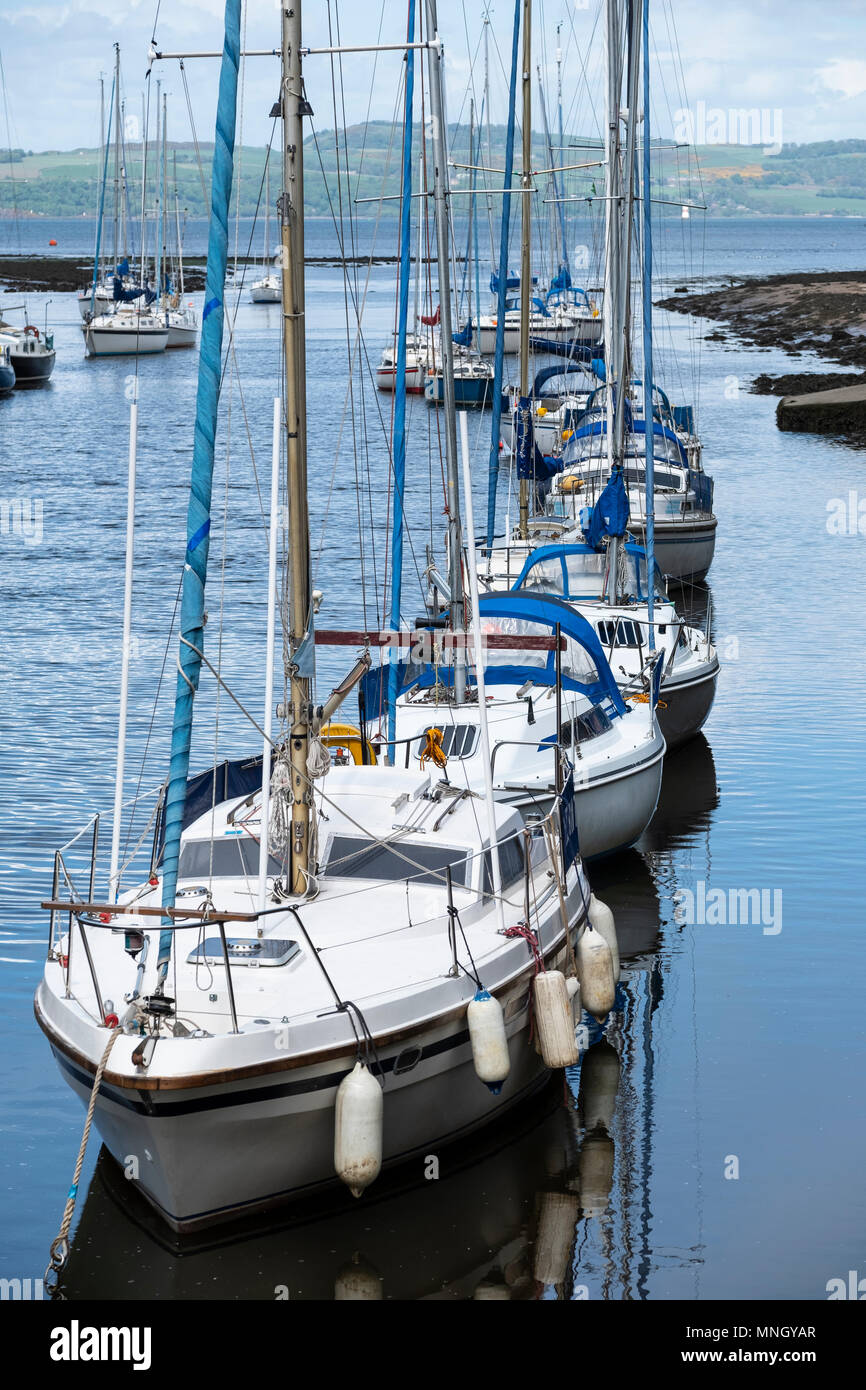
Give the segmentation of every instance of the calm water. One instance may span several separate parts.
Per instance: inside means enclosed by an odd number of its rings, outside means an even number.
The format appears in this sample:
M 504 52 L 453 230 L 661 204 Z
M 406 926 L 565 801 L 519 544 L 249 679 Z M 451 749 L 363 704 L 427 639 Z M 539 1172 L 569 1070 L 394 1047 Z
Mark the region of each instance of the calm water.
M 828 534 L 827 503 L 862 487 L 864 456 L 822 439 L 776 432 L 773 400 L 744 391 L 757 372 L 786 370 L 786 357 L 703 343 L 685 319 L 661 322 L 659 375 L 675 400 L 691 398 L 691 365 L 700 366 L 700 418 L 721 528 L 709 585 L 724 674 L 706 735 L 668 760 L 660 809 L 639 850 L 594 869 L 594 888 L 615 910 L 626 961 L 619 1011 L 576 1075 L 471 1149 L 444 1156 L 438 1184 L 403 1173 L 376 1186 L 360 1205 L 340 1194 L 331 1209 L 183 1246 L 184 1259 L 91 1142 L 65 1287 L 69 1297 L 269 1297 L 284 1283 L 293 1298 L 332 1297 L 351 1277 L 390 1298 L 463 1297 L 506 1291 L 512 1297 L 824 1299 L 827 1280 L 863 1267 L 865 1142 L 862 1095 L 866 1042 L 851 986 L 861 969 L 866 678 L 854 624 L 830 619 L 843 595 L 852 608 L 863 586 L 863 538 Z M 85 361 L 75 299 L 57 295 L 50 307 L 59 359 L 51 386 L 0 401 L 0 498 L 41 501 L 41 541 L 2 535 L 2 720 L 4 829 L 0 857 L 4 920 L 0 946 L 5 1061 L 0 1119 L 0 1276 L 39 1278 L 61 1216 L 84 1120 L 31 1016 L 48 925 L 37 904 L 50 890 L 52 850 L 111 800 L 123 573 L 129 361 Z M 391 402 L 357 380 L 348 405 L 342 277 L 335 270 L 308 270 L 311 512 L 316 574 L 329 627 L 377 621 L 382 609 L 388 473 L 381 433 Z M 167 769 L 170 678 L 157 693 L 180 574 L 195 390 L 196 354 L 183 352 L 140 362 L 138 545 L 127 794 L 157 786 Z M 226 385 L 214 502 L 208 641 L 212 658 L 223 626 L 222 667 L 236 692 L 260 709 L 267 557 L 255 475 L 266 493 L 279 311 L 241 302 L 235 327 L 241 378 Z M 707 275 L 862 265 L 860 221 L 710 222 L 704 263 Z M 435 413 L 415 401 L 409 426 L 412 509 L 406 571 L 407 614 L 422 610 L 415 565 L 443 530 Z M 213 682 L 202 681 L 193 765 L 256 748 L 235 708 L 222 699 L 215 751 Z M 677 903 L 713 890 L 763 889 L 767 911 L 751 924 L 676 921 Z M 393 318 L 393 271 L 380 269 L 366 287 L 365 329 L 374 359 Z M 553 1221 L 567 1235 L 559 1271 L 542 1262 L 536 1235 Z M 483 516 L 486 419 L 473 421 L 477 516 Z M 61 254 L 89 250 L 90 229 L 54 229 Z M 344 670 L 338 655 L 319 667 L 323 692 Z M 358 576 L 358 505 L 369 562 Z M 328 251 L 329 237 L 312 229 L 308 249 Z M 46 224 L 23 224 L 24 234 L 47 238 Z M 42 323 L 44 301 L 30 297 L 31 318 Z

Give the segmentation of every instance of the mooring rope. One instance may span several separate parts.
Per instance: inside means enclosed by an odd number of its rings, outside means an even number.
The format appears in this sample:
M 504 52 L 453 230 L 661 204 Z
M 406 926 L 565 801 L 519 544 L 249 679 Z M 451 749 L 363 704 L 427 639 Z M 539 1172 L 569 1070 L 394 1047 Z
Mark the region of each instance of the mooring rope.
M 112 1030 L 96 1072 L 90 1098 L 82 1137 L 71 1186 L 69 1190 L 59 1233 L 50 1246 L 49 1261 L 44 1277 L 44 1285 L 50 1289 L 54 1280 L 59 1284 L 59 1277 L 68 1260 L 69 1250 L 68 1236 L 77 1199 L 79 1182 L 88 1141 L 98 1092 L 113 1045 L 122 1031 L 121 1025 Z

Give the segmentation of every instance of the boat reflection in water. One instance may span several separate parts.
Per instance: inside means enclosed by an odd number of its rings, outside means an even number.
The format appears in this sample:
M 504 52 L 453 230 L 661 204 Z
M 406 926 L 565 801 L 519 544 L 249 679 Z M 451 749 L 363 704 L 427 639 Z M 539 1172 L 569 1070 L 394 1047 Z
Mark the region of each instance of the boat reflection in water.
M 67 1299 L 439 1300 L 639 1299 L 648 1297 L 655 1260 L 652 1244 L 653 1022 L 665 995 L 660 901 L 676 888 L 677 853 L 694 848 L 706 836 L 718 796 L 712 753 L 702 735 L 667 759 L 659 807 L 638 851 L 591 866 L 593 890 L 610 904 L 616 918 L 623 964 L 616 1008 L 604 1032 L 585 1014 L 587 1051 L 564 1078 L 556 1074 L 540 1096 L 470 1143 L 442 1150 L 438 1178 L 426 1177 L 421 1163 L 386 1174 L 360 1205 L 342 1191 L 273 1215 L 182 1238 L 171 1232 L 153 1214 L 103 1148 L 75 1233 L 61 1291 Z

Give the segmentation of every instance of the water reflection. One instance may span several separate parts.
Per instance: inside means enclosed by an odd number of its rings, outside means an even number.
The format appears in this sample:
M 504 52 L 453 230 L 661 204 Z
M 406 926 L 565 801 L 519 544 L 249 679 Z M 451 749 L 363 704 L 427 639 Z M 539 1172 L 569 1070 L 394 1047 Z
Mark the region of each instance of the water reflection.
M 552 1080 L 535 1101 L 463 1146 L 442 1153 L 439 1180 L 425 1181 L 421 1165 L 385 1176 L 360 1204 L 341 1190 L 279 1213 L 183 1239 L 164 1228 L 104 1150 L 99 1158 L 74 1239 L 62 1290 L 68 1299 L 510 1299 L 644 1298 L 653 1264 L 652 1227 L 654 1019 L 665 1000 L 660 884 L 667 895 L 680 851 L 702 844 L 719 797 L 712 754 L 703 736 L 667 759 L 659 809 L 638 851 L 592 866 L 593 889 L 616 913 L 624 972 L 616 1005 L 604 1033 L 585 1016 L 590 1044 L 579 1065 Z

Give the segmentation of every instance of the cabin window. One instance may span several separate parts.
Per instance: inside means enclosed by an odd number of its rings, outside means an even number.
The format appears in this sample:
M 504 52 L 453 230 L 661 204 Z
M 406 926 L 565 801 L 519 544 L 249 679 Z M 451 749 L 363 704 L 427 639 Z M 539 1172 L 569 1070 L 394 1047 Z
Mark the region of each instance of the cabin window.
M 562 724 L 561 741 L 562 745 L 567 747 L 574 742 L 581 743 L 599 736 L 609 730 L 612 726 L 610 719 L 601 706 L 596 705 L 572 721 L 567 721 Z
M 563 596 L 564 592 L 562 560 L 558 558 L 539 560 L 532 567 L 528 573 L 524 582 L 524 586 L 540 590 L 554 595 Z
M 446 867 L 451 866 L 453 882 L 460 887 L 468 886 L 468 859 L 465 851 L 444 846 L 397 840 L 389 844 L 382 844 L 361 836 L 335 835 L 331 842 L 324 871 L 328 877 L 397 881 L 408 880 L 415 884 L 426 884 L 444 887 Z
M 503 890 L 507 890 L 510 885 L 523 877 L 525 870 L 524 848 L 522 833 L 500 843 L 499 850 L 500 870 Z M 484 885 L 483 890 L 486 897 L 493 893 L 493 882 L 491 856 L 490 850 L 484 850 Z
M 257 877 L 259 872 L 259 842 L 246 834 L 211 840 L 196 840 L 188 841 L 182 845 L 179 861 L 178 874 L 179 879 L 193 878 L 200 881 L 215 877 Z M 283 871 L 283 864 L 270 854 L 267 871 L 268 875 L 280 875 Z
M 621 618 L 600 620 L 597 626 L 600 639 L 603 645 L 609 647 L 613 646 L 631 648 L 638 648 L 642 645 L 643 637 L 641 625 L 630 619 Z
M 442 748 L 448 758 L 463 759 L 472 755 L 476 748 L 479 730 L 476 724 L 449 724 L 438 726 L 431 726 L 439 729 L 442 733 Z M 430 730 L 426 729 L 416 744 L 416 756 L 420 758 L 425 751 L 427 739 L 427 734 Z

